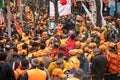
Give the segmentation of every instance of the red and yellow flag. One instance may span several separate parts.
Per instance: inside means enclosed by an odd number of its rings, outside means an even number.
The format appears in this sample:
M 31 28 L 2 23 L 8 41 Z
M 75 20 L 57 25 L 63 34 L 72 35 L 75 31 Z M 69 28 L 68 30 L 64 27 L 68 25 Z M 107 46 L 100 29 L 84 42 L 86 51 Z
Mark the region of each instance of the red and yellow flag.
M 21 34 L 22 36 L 23 31 L 21 27 L 22 26 L 16 25 L 15 24 L 15 28 L 20 36 Z

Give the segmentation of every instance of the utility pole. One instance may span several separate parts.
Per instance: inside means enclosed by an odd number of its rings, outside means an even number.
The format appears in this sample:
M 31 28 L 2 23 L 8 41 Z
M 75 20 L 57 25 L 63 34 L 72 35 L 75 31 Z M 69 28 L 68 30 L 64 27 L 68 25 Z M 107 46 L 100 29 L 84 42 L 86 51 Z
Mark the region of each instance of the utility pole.
M 8 25 L 7 23 L 8 31 L 8 36 L 10 39 L 11 35 L 11 20 L 10 15 L 11 17 L 10 6 L 10 0 L 7 0 L 7 6 L 8 4 L 7 13 L 7 19 Z

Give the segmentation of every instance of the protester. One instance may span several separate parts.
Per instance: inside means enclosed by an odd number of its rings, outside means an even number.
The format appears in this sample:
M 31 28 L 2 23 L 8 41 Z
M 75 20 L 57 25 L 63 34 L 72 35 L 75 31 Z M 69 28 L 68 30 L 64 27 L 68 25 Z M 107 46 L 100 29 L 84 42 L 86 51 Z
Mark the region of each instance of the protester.
M 27 71 L 24 75 L 23 78 L 23 80 L 46 80 L 47 76 L 46 72 L 40 69 L 39 68 L 39 60 L 37 58 L 33 58 L 31 62 L 32 64 L 32 69 Z
M 24 58 L 21 62 L 21 68 L 15 70 L 14 72 L 17 80 L 22 79 L 23 76 L 26 71 L 27 73 L 27 71 L 29 67 L 29 61 L 25 59 Z
M 75 71 L 74 76 L 73 78 L 69 78 L 66 80 L 84 80 L 82 79 L 86 77 L 87 76 L 83 73 L 85 72 L 81 69 L 79 69 Z
M 8 58 L 6 53 L 2 52 L 0 54 L 0 79 L 3 80 L 16 80 L 15 75 L 14 77 L 14 72 L 12 68 L 9 63 L 7 63 Z
M 6 79 L 10 77 L 8 75 L 14 75 L 12 70 L 14 70 L 16 79 L 17 79 L 19 75 L 16 71 L 20 72 L 20 73 L 25 70 L 25 74 L 23 74 L 23 80 L 49 80 L 53 79 L 54 80 L 59 80 L 57 79 L 63 80 L 68 78 L 68 80 L 89 80 L 92 75 L 93 80 L 119 80 L 120 71 L 119 68 L 120 62 L 119 58 L 120 50 L 120 44 L 119 40 L 120 30 L 119 31 L 120 21 L 118 16 L 116 20 L 115 17 L 108 16 L 104 16 L 105 22 L 106 20 L 106 25 L 104 26 L 94 26 L 93 23 L 89 17 L 89 14 L 85 12 L 85 10 L 82 4 L 82 2 L 84 3 L 88 10 L 90 10 L 89 7 L 91 4 L 89 6 L 89 1 L 79 0 L 72 0 L 73 3 L 69 4 L 72 6 L 72 13 L 67 15 L 62 15 L 64 16 L 59 15 L 58 20 L 59 21 L 55 21 L 55 17 L 51 16 L 50 17 L 48 13 L 46 13 L 47 9 L 46 10 L 44 6 L 39 7 L 39 6 L 35 4 L 35 6 L 26 6 L 25 2 L 24 7 L 14 6 L 10 7 L 11 16 L 10 14 L 11 22 L 11 37 L 8 37 L 9 30 L 7 22 L 9 22 L 5 12 L 8 12 L 6 7 L 4 7 L 4 14 L 5 20 L 1 20 L 0 21 L 0 52 L 7 52 L 8 58 L 8 60 L 3 59 L 5 60 L 0 61 L 1 62 L 6 62 L 3 64 L 7 64 L 7 66 L 9 62 L 12 68 L 10 72 L 11 74 L 6 75 Z M 71 0 L 65 1 L 67 0 L 60 0 L 61 6 L 66 6 L 67 2 L 71 1 Z M 103 4 L 103 8 L 107 7 L 107 11 L 109 11 L 108 7 L 108 0 L 103 0 L 104 6 Z M 18 11 L 21 11 L 22 8 L 22 14 Z M 83 74 L 83 76 L 81 76 L 81 71 Z M 7 69 L 5 71 L 9 69 L 9 68 L 4 67 Z M 1 19 L 1 15 L 0 14 L 0 19 Z M 2 72 L 0 75 L 3 75 Z M 29 66 L 28 68 L 28 64 L 29 62 Z M 97 47 L 98 49 L 95 48 Z M 3 66 L 5 65 L 0 65 Z M 109 16 L 109 12 L 108 13 Z
M 91 71 L 93 75 L 94 73 L 94 77 L 91 79 L 96 80 L 103 80 L 106 68 L 107 62 L 107 58 L 102 54 L 104 53 L 99 52 L 99 49 L 97 48 L 95 48 L 93 52 L 95 55 L 92 59 Z

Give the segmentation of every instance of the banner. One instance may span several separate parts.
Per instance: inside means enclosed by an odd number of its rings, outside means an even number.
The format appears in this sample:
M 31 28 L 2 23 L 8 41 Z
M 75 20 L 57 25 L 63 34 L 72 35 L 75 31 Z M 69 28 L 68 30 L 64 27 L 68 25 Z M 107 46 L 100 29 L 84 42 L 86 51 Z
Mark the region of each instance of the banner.
M 111 4 L 109 14 L 112 16 L 114 16 L 115 7 L 112 5 Z
M 103 2 L 104 1 L 100 0 L 101 6 L 100 10 L 100 14 L 102 19 L 102 26 L 101 27 L 105 26 L 106 24 L 106 22 L 103 16 L 103 11 L 102 13 L 103 7 Z
M 83 2 L 82 4 L 83 8 L 84 8 L 88 15 L 94 27 L 95 29 L 96 27 L 95 23 L 92 16 L 92 15 L 84 4 Z
M 117 2 L 117 12 L 120 13 L 120 2 Z
M 58 1 L 58 8 L 59 16 L 61 16 L 71 14 L 71 0 L 67 0 L 67 3 L 63 5 L 62 5 L 60 1 Z M 55 14 L 54 3 L 50 1 L 50 16 L 54 16 Z

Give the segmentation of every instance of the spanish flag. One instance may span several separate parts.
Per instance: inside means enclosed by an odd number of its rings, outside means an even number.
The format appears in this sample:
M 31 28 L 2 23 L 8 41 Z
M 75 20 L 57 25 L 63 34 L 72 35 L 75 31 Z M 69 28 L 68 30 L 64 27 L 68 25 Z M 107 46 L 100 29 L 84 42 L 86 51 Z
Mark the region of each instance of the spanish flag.
M 20 36 L 21 34 L 22 36 L 23 31 L 21 27 L 22 26 L 16 25 L 15 24 L 15 28 Z

